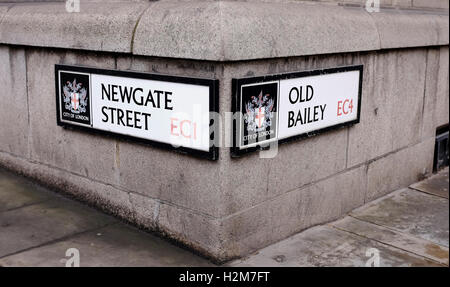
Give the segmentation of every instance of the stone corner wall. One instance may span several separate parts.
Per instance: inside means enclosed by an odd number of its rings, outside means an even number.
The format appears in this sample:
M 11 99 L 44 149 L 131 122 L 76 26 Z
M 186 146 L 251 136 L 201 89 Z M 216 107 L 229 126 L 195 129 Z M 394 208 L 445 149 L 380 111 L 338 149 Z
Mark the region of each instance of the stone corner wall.
M 65 12 L 61 3 L 47 3 L 42 6 L 0 4 L 0 164 L 147 229 L 156 231 L 218 261 L 239 257 L 311 226 L 338 218 L 356 207 L 415 181 L 431 171 L 436 128 L 449 123 L 448 11 L 384 11 L 370 16 L 364 10 L 319 3 L 298 3 L 294 1 L 269 1 L 265 3 L 230 1 L 161 1 L 155 2 L 133 1 L 121 9 L 123 3 L 115 2 L 71 16 L 74 24 L 89 23 L 77 29 L 65 23 L 55 24 Z M 257 153 L 231 159 L 229 148 L 221 147 L 219 161 L 213 162 L 115 138 L 56 126 L 54 64 L 84 65 L 108 69 L 129 70 L 184 76 L 215 78 L 220 81 L 219 96 L 221 114 L 231 110 L 231 78 L 255 76 L 359 64 L 364 64 L 361 122 L 351 127 L 328 132 L 318 136 L 281 145 L 275 159 L 260 159 Z M 272 17 L 268 24 L 257 19 L 270 15 L 271 11 L 304 17 L 286 17 L 278 22 Z M 231 20 L 249 9 L 255 9 L 251 18 Z M 78 42 L 67 38 L 62 29 L 81 37 Z M 273 34 L 272 42 L 264 40 L 277 28 L 284 33 Z M 162 22 L 157 13 L 166 10 L 168 14 Z M 194 11 L 200 11 L 196 23 L 191 23 Z M 157 44 L 146 42 L 158 33 Z M 230 127 L 222 124 L 222 137 Z M 204 24 L 209 18 L 214 20 L 209 27 Z M 112 38 L 105 37 L 112 31 L 116 32 Z M 329 24 L 339 20 L 339 27 Z M 297 27 L 304 27 L 296 35 Z M 93 2 L 87 6 L 96 8 Z

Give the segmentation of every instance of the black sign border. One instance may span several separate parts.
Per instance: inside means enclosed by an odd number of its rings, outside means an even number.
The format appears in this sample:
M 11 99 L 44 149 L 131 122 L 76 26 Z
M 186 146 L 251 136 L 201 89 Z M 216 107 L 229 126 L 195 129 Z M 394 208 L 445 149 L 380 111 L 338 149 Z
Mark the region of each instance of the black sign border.
M 91 126 L 82 125 L 61 121 L 60 112 L 60 102 L 59 71 L 88 73 L 141 79 L 153 80 L 195 85 L 208 86 L 210 95 L 209 102 L 209 111 L 219 113 L 219 79 L 196 78 L 158 74 L 134 71 L 114 70 L 96 68 L 79 65 L 73 65 L 55 64 L 55 81 L 56 109 L 57 125 L 66 128 L 81 130 L 93 134 L 98 134 L 113 137 L 122 140 L 136 142 L 143 144 L 147 144 L 155 147 L 169 150 L 184 154 L 192 155 L 196 157 L 217 161 L 219 157 L 219 148 L 214 142 L 218 141 L 219 130 L 217 124 L 212 125 L 215 119 L 210 116 L 210 140 L 213 144 L 210 146 L 209 151 L 205 151 L 184 147 L 175 147 L 169 144 L 147 139 L 96 129 Z
M 329 74 L 352 71 L 360 71 L 358 93 L 358 103 L 357 118 L 351 121 L 342 123 L 306 133 L 293 136 L 279 140 L 278 143 L 281 144 L 307 138 L 318 135 L 325 132 L 350 126 L 360 122 L 363 76 L 363 65 L 358 65 L 346 66 L 305 71 L 279 74 L 242 78 L 232 78 L 232 113 L 240 112 L 241 100 L 241 86 L 247 84 L 260 83 L 288 79 Z M 240 157 L 243 155 L 260 150 L 266 150 L 270 148 L 269 143 L 241 149 L 237 145 L 238 140 L 237 136 L 238 120 L 233 118 L 232 129 L 233 138 L 231 150 L 231 157 L 236 158 Z

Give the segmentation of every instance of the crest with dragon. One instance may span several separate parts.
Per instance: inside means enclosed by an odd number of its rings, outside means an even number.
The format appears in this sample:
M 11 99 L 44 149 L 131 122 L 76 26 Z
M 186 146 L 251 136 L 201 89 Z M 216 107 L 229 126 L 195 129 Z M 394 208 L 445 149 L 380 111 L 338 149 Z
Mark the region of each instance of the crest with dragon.
M 77 114 L 86 112 L 86 107 L 88 103 L 87 92 L 86 88 L 82 87 L 82 84 L 76 82 L 76 78 L 73 82 L 67 81 L 63 88 L 65 109 L 69 110 L 73 113 Z
M 274 105 L 273 99 L 271 99 L 269 94 L 263 95 L 262 90 L 258 96 L 259 97 L 252 96 L 249 102 L 247 102 L 245 106 L 246 112 L 244 119 L 247 124 L 247 130 L 250 132 L 258 132 L 266 130 L 266 128 L 272 126 L 272 120 L 273 116 L 272 112 Z

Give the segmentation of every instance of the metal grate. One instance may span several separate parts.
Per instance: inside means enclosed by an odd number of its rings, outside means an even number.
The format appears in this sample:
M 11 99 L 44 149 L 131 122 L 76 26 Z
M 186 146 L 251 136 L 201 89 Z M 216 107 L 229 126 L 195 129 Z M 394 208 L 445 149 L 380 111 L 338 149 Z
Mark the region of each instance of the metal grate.
M 433 168 L 435 172 L 443 167 L 450 165 L 449 164 L 449 134 L 448 125 L 447 127 L 440 129 L 438 129 L 435 142 L 434 163 Z

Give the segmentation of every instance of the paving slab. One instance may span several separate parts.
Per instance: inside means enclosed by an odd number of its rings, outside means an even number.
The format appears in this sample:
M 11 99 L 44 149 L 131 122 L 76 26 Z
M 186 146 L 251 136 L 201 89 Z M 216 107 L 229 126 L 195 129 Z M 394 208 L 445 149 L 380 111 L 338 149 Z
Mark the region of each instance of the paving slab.
M 441 171 L 437 174 L 420 182 L 411 185 L 410 188 L 426 193 L 442 197 L 449 199 L 449 169 L 448 167 Z
M 116 267 L 123 266 L 138 267 L 151 266 L 155 267 L 172 266 L 186 267 L 205 266 L 215 266 L 207 260 L 197 256 L 188 251 L 175 246 L 157 237 L 121 223 L 118 223 L 101 229 L 85 233 L 51 244 L 36 248 L 17 254 L 0 259 L 0 267 L 17 266 L 62 267 L 66 265 L 65 253 L 68 248 L 76 248 L 79 250 L 81 267 L 90 267 L 109 266 Z
M 6 171 L 0 168 L 0 212 L 9 210 L 45 201 L 55 196 L 50 194 L 47 190 L 31 182 L 25 180 L 21 177 Z
M 299 267 L 308 266 L 313 267 L 327 266 L 332 267 L 343 266 L 365 266 L 369 259 L 373 257 L 373 254 L 366 254 L 375 248 L 378 252 L 380 261 L 380 267 L 395 266 L 442 266 L 442 265 L 423 257 L 369 239 L 336 229 L 330 226 L 322 225 L 307 230 L 275 244 L 265 248 L 254 254 L 246 258 L 229 263 L 228 266 L 245 267 L 257 266 L 272 267 Z
M 430 241 L 419 238 L 374 224 L 362 221 L 352 217 L 348 216 L 340 220 L 330 223 L 330 225 L 338 229 L 358 235 L 403 250 L 432 260 L 444 265 L 449 265 L 449 250 L 447 247 L 441 246 Z
M 361 220 L 386 227 L 403 233 L 407 233 L 413 236 L 427 240 L 442 246 L 449 247 L 449 202 L 447 199 L 427 194 L 407 188 L 392 193 L 351 212 L 350 215 Z
M 36 204 L 0 213 L 0 258 L 15 253 L 85 231 L 95 229 L 117 221 L 117 220 L 81 204 L 64 198 L 56 198 L 51 200 Z

